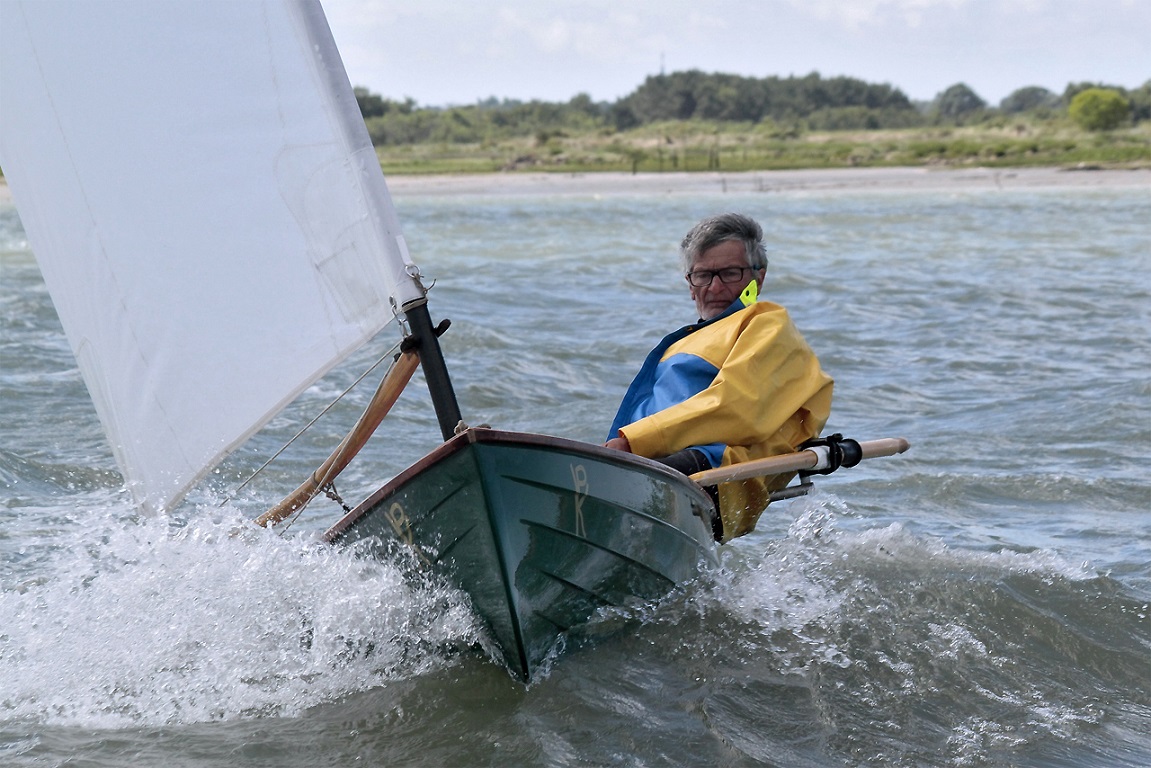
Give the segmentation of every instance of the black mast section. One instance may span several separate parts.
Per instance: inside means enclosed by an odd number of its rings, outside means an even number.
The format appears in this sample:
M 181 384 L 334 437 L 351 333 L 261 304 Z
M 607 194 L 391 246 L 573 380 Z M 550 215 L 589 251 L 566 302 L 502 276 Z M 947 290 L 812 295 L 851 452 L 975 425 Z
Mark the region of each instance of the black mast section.
M 444 441 L 454 436 L 457 425 L 463 420 L 438 340 L 438 335 L 446 329 L 448 321 L 444 321 L 438 329 L 433 327 L 425 300 L 413 306 L 408 306 L 403 310 L 412 333 L 405 342 L 418 352 L 420 363 L 427 383 Z

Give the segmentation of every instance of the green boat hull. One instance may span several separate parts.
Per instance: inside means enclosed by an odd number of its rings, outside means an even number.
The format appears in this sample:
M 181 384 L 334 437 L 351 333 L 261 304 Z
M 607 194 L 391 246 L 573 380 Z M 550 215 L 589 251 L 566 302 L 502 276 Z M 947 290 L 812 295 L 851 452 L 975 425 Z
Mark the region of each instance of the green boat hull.
M 718 561 L 711 526 L 712 505 L 708 496 L 686 477 L 656 462 L 589 444 L 537 435 L 473 428 L 453 438 L 388 483 L 326 533 L 332 543 L 396 539 L 416 549 L 421 560 L 440 571 L 467 594 L 499 644 L 510 672 L 529 681 L 565 631 L 588 620 L 601 607 L 658 599 Z

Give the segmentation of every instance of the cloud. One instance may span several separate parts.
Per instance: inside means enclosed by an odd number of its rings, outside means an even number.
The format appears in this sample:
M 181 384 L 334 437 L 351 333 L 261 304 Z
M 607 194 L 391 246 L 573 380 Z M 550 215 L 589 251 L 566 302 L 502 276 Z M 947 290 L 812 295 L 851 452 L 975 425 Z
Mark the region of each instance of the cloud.
M 564 3 L 515 7 L 503 6 L 498 14 L 493 36 L 502 45 L 518 48 L 528 47 L 546 56 L 555 57 L 567 54 L 593 60 L 608 60 L 617 58 L 622 50 L 651 49 L 667 38 L 659 32 L 658 25 L 646 24 L 642 16 L 626 9 L 616 10 L 601 2 L 574 6 Z
M 787 0 L 798 11 L 824 22 L 838 23 L 852 30 L 874 25 L 893 19 L 899 20 L 908 27 L 915 28 L 921 25 L 925 16 L 942 8 L 953 10 L 968 4 L 969 0 Z
M 530 18 L 521 10 L 509 7 L 502 7 L 498 13 L 497 36 L 504 41 L 521 40 L 526 42 L 535 50 L 548 55 L 553 55 L 579 49 L 573 42 L 587 32 L 579 29 L 579 25 L 567 19 L 555 16 L 539 18 Z
M 1051 0 L 785 0 L 796 10 L 820 21 L 841 25 L 852 30 L 888 25 L 901 26 L 910 29 L 917 29 L 936 20 L 959 17 L 1011 15 L 1017 17 L 1035 17 L 1050 13 L 1058 13 L 1059 9 L 1051 8 Z M 1136 0 L 1118 0 L 1124 5 L 1130 5 Z
M 323 0 L 352 81 L 392 98 L 410 96 L 423 105 L 465 104 L 490 96 L 563 102 L 582 91 L 599 100 L 614 100 L 632 91 L 652 74 L 690 69 L 755 76 L 819 73 L 890 83 L 915 99 L 929 99 L 956 82 L 964 82 L 992 104 L 1018 87 L 1037 84 L 1060 92 L 1068 82 L 1087 80 L 1136 87 L 1151 77 L 1151 52 L 1146 32 L 1151 26 L 1151 2 L 1144 0 L 756 0 L 547 0 L 491 0 L 485 3 L 450 0 Z

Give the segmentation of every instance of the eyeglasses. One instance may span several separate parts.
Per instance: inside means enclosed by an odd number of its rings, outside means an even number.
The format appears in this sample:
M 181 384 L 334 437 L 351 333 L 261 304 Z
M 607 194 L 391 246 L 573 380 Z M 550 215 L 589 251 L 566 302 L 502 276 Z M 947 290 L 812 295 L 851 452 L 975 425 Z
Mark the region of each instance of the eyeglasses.
M 754 270 L 750 267 L 728 267 L 718 270 L 699 270 L 688 272 L 685 276 L 691 285 L 697 287 L 705 287 L 710 285 L 716 276 L 722 283 L 729 284 L 740 281 L 745 271 Z

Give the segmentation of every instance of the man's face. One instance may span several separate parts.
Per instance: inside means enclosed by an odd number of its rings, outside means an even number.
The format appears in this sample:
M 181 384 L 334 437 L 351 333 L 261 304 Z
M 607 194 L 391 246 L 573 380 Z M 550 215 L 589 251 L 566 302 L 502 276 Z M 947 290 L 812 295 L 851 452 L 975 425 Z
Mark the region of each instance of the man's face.
M 743 243 L 739 241 L 725 241 L 704 251 L 695 261 L 692 267 L 691 272 L 714 271 L 736 268 L 745 268 L 737 279 L 729 283 L 723 282 L 718 274 L 711 277 L 711 281 L 707 285 L 699 286 L 689 283 L 691 295 L 701 319 L 709 320 L 719 315 L 731 305 L 754 277 L 761 288 L 764 274 L 764 270 L 750 271 Z

